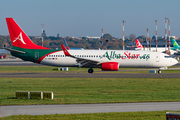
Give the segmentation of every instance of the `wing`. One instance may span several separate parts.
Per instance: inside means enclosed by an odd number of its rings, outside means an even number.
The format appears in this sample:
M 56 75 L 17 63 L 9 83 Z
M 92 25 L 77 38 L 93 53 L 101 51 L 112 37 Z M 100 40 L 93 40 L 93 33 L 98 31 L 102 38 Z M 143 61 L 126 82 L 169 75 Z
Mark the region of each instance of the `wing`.
M 98 67 L 99 63 L 100 64 L 102 63 L 99 61 L 92 60 L 78 57 L 71 55 L 64 46 L 62 43 L 61 46 L 65 55 L 73 58 L 76 59 L 77 63 L 78 66 L 81 67 Z

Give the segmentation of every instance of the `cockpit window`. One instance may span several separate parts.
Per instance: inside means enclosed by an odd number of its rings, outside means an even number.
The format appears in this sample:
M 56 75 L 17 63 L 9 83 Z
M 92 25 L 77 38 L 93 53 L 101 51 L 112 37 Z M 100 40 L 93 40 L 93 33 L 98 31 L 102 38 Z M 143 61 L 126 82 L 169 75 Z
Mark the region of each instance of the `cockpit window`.
M 173 58 L 170 56 L 163 56 L 166 58 Z

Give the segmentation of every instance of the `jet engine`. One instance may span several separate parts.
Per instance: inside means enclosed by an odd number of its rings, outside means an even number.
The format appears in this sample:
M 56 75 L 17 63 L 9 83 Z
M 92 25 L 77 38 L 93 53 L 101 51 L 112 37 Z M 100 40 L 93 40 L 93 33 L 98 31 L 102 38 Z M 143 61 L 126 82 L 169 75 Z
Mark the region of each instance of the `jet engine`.
M 118 62 L 103 62 L 105 63 L 101 63 L 101 69 L 105 71 L 118 71 L 119 67 L 119 66 Z

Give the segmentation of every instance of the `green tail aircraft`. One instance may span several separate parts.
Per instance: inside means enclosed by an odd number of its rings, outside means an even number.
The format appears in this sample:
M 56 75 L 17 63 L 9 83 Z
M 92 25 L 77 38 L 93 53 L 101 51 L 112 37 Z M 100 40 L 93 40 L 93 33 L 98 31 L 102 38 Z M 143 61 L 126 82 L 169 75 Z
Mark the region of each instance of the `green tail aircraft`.
M 180 50 L 180 46 L 179 45 L 174 38 L 173 40 L 172 38 L 173 48 L 170 49 L 175 50 Z

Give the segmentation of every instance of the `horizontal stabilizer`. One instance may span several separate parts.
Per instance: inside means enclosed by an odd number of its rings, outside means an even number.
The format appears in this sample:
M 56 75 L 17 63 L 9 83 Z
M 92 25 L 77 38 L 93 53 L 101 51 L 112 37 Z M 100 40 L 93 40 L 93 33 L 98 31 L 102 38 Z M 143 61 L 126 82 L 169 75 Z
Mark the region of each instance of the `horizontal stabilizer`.
M 17 50 L 16 50 L 9 48 L 4 48 L 4 49 L 9 51 L 12 52 L 23 54 L 25 54 L 25 52 Z

